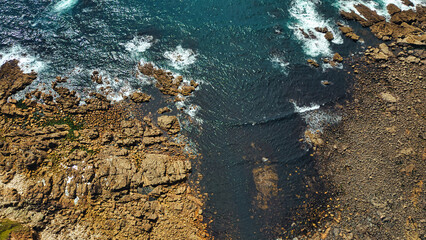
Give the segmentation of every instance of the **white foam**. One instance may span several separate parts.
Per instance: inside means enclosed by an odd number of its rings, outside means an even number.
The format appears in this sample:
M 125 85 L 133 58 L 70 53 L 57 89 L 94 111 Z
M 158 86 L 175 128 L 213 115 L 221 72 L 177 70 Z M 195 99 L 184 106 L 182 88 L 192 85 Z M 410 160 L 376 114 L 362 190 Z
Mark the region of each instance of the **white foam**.
M 2 49 L 0 52 L 0 66 L 4 64 L 6 62 L 15 59 L 19 61 L 19 66 L 25 74 L 26 73 L 30 73 L 32 70 L 38 73 L 45 69 L 46 67 L 46 63 L 39 59 L 38 57 L 30 55 L 27 50 L 18 45 L 14 45 L 13 47 L 6 49 Z
M 390 16 L 386 8 L 387 5 L 392 3 L 398 7 L 402 10 L 407 10 L 411 9 L 415 10 L 415 6 L 419 4 L 421 5 L 425 5 L 426 1 L 424 0 L 409 0 L 415 5 L 413 6 L 408 6 L 404 4 L 401 0 L 381 0 L 380 2 L 368 0 L 359 0 L 355 1 L 349 0 L 339 0 L 335 5 L 339 10 L 343 10 L 348 12 L 353 11 L 358 14 L 362 17 L 364 18 L 357 10 L 354 5 L 361 4 L 362 4 L 375 11 L 380 15 L 386 17 L 387 20 L 389 20 Z
M 66 11 L 74 7 L 78 2 L 78 0 L 62 0 L 58 2 L 53 6 L 53 11 L 58 13 Z
M 126 43 L 120 45 L 123 45 L 127 51 L 133 54 L 138 53 L 142 53 L 144 52 L 151 47 L 154 42 L 154 38 L 152 36 L 148 35 L 146 36 L 135 36 L 133 39 Z
M 298 106 L 296 102 L 294 101 L 289 101 L 293 104 L 295 112 L 299 113 L 303 113 L 319 109 L 320 107 L 320 105 L 312 103 L 311 104 L 310 106 Z
M 319 131 L 322 132 L 324 128 L 328 125 L 337 123 L 341 121 L 341 116 L 335 113 L 328 110 L 320 109 L 320 105 L 316 104 L 312 104 L 309 106 L 298 106 L 295 101 L 290 101 L 293 105 L 295 109 L 295 112 L 299 113 L 304 120 L 307 125 L 309 130 L 313 132 Z
M 180 70 L 191 64 L 195 63 L 197 55 L 199 55 L 192 50 L 193 49 L 185 49 L 180 45 L 178 45 L 174 51 L 167 51 L 163 54 L 165 58 L 166 58 L 170 61 L 170 65 L 176 69 Z
M 77 205 L 79 200 L 79 198 L 77 195 L 76 198 L 74 200 L 74 205 Z
M 293 30 L 294 36 L 303 43 L 303 48 L 305 53 L 313 57 L 322 56 L 330 56 L 332 53 L 330 42 L 324 37 L 324 33 L 316 32 L 315 27 L 327 27 L 329 31 L 333 34 L 334 38 L 331 42 L 335 44 L 343 44 L 343 39 L 332 20 L 324 19 L 317 10 L 317 5 L 321 4 L 321 1 L 317 0 L 293 0 L 290 7 L 289 12 L 294 21 L 289 23 L 288 27 Z M 303 29 L 306 33 L 314 36 L 314 38 L 305 38 L 305 37 L 300 29 Z
M 324 73 L 327 69 L 331 69 L 335 68 L 339 69 L 343 69 L 343 64 L 341 63 L 336 63 L 335 61 L 334 65 L 332 65 L 329 63 L 325 63 L 321 64 L 322 70 Z
M 289 62 L 285 61 L 285 59 L 281 57 L 277 56 L 274 56 L 270 58 L 271 63 L 272 61 L 273 66 L 278 68 L 286 75 L 288 75 L 288 67 L 290 64 Z

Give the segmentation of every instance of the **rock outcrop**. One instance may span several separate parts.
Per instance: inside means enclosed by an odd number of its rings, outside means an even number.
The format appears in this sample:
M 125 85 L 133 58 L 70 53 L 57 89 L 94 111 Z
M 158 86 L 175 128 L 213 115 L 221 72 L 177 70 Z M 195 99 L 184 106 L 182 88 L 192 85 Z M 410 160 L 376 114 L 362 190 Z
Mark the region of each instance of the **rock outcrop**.
M 204 230 L 201 213 L 202 202 L 185 180 L 191 171 L 191 156 L 184 152 L 184 146 L 167 137 L 162 130 L 171 135 L 177 134 L 180 130 L 179 120 L 174 116 L 162 116 L 158 118 L 158 127 L 148 116 L 134 117 L 140 112 L 132 112 L 135 105 L 150 99 L 145 94 L 130 97 L 132 101 L 111 103 L 104 94 L 94 93 L 84 100 L 80 99 L 75 92 L 61 86 L 68 79 L 59 77 L 52 83 L 52 90 L 57 94 L 34 91 L 27 94 L 25 99 L 18 101 L 10 98 L 13 94 L 29 85 L 36 77 L 35 73 L 25 74 L 19 69 L 17 61 L 9 61 L 0 68 L 0 140 L 0 218 L 10 218 L 18 221 L 31 230 L 27 232 L 11 232 L 8 239 L 32 239 L 28 233 L 38 235 L 43 239 L 171 239 L 204 239 L 209 237 Z M 169 74 L 162 70 L 154 70 L 147 66 L 143 71 L 148 74 L 161 73 L 165 79 L 171 79 Z M 101 78 L 98 73 L 94 72 L 91 79 L 99 83 Z M 166 81 L 164 88 L 170 87 Z

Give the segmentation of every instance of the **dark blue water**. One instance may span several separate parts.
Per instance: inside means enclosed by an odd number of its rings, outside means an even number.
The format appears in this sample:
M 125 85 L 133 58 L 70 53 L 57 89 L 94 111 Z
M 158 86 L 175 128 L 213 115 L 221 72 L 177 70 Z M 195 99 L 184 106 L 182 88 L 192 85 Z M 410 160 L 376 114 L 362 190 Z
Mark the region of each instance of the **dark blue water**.
M 324 196 L 321 192 L 321 184 L 306 146 L 298 141 L 309 124 L 319 128 L 328 121 L 336 120 L 336 116 L 322 109 L 345 96 L 348 80 L 345 67 L 329 68 L 324 65 L 316 70 L 306 64 L 308 58 L 320 59 L 338 52 L 347 57 L 360 50 L 364 45 L 346 39 L 340 35 L 334 23 L 341 20 L 338 14 L 339 9 L 346 9 L 352 3 L 338 0 L 280 0 L 234 0 L 141 1 L 131 0 L 69 0 L 57 1 L 35 0 L 0 1 L 0 43 L 1 61 L 19 57 L 27 70 L 34 69 L 40 73 L 39 78 L 30 88 L 42 88 L 57 75 L 70 76 L 69 85 L 83 95 L 96 88 L 90 80 L 91 71 L 98 70 L 112 80 L 111 87 L 117 92 L 123 94 L 138 88 L 148 92 L 156 90 L 135 77 L 137 63 L 142 59 L 201 83 L 200 89 L 186 102 L 186 106 L 197 105 L 199 110 L 190 116 L 182 114 L 181 120 L 192 118 L 195 124 L 185 127 L 186 133 L 194 143 L 194 147 L 203 156 L 197 169 L 204 176 L 201 182 L 202 190 L 210 195 L 206 205 L 206 218 L 214 220 L 210 225 L 211 233 L 218 239 L 269 239 L 291 235 L 289 231 L 304 228 L 311 208 L 319 207 Z M 260 208 L 255 201 L 257 192 L 252 169 L 264 168 L 268 165 L 278 177 L 277 184 L 278 192 L 268 200 L 268 209 Z M 328 26 L 337 38 L 330 43 L 317 33 L 318 39 L 304 40 L 298 29 L 312 30 L 317 26 Z M 180 64 L 173 64 L 164 53 L 176 50 L 192 55 Z M 318 111 L 297 111 L 293 102 L 299 107 L 322 106 Z M 332 81 L 332 85 L 326 87 L 321 85 L 321 80 Z M 385 5 L 381 0 L 376 8 L 381 11 Z M 361 36 L 368 40 L 368 33 L 360 32 Z M 359 30 L 359 24 L 347 23 Z

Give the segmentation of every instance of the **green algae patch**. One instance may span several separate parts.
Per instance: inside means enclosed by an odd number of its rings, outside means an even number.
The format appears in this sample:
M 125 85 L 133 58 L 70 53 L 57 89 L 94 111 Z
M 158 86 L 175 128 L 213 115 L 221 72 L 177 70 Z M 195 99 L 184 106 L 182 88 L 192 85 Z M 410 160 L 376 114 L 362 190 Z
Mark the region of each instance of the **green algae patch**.
M 22 228 L 22 226 L 20 223 L 16 222 L 7 219 L 4 219 L 0 220 L 0 240 L 6 240 L 8 239 L 11 232 L 16 231 Z

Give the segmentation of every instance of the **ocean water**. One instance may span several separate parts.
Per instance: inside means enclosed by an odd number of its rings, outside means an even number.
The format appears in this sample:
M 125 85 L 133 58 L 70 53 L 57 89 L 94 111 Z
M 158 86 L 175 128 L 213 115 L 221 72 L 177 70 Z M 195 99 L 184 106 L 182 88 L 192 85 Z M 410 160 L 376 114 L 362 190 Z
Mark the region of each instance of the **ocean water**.
M 0 64 L 11 59 L 19 59 L 22 68 L 28 72 L 35 69 L 40 75 L 30 87 L 49 90 L 51 81 L 58 75 L 70 77 L 67 85 L 83 97 L 91 91 L 100 90 L 90 80 L 91 71 L 98 70 L 107 81 L 103 86 L 112 88 L 111 98 L 117 101 L 138 88 L 155 95 L 156 90 L 148 79 L 135 76 L 138 62 L 151 62 L 157 66 L 183 75 L 186 81 L 194 80 L 200 83 L 200 89 L 178 106 L 184 108 L 179 118 L 192 143 L 191 147 L 202 155 L 201 164 L 195 171 L 203 176 L 200 184 L 203 192 L 209 194 L 205 212 L 207 220 L 211 220 L 210 231 L 218 239 L 272 239 L 291 236 L 291 231 L 306 228 L 309 209 L 320 206 L 326 195 L 322 194 L 321 181 L 316 171 L 307 145 L 299 141 L 306 129 L 322 130 L 326 124 L 338 122 L 339 116 L 328 108 L 333 103 L 345 98 L 350 80 L 347 66 L 331 67 L 323 63 L 317 70 L 305 64 L 310 57 L 319 61 L 338 52 L 345 58 L 357 53 L 367 45 L 376 43 L 374 38 L 356 23 L 343 21 L 338 14 L 339 10 L 352 10 L 355 3 L 362 2 L 386 16 L 385 7 L 389 2 L 408 9 L 398 0 L 356 1 L 334 0 L 232 0 L 141 1 L 133 0 L 0 0 Z M 258 194 L 252 170 L 260 168 L 271 169 L 279 177 L 275 181 L 278 191 L 267 200 L 268 207 L 259 207 L 256 201 Z M 356 43 L 341 35 L 336 25 L 336 20 L 351 25 L 365 41 Z M 327 27 L 336 38 L 329 43 L 319 32 L 315 32 L 314 27 Z M 305 39 L 300 29 L 315 36 L 315 39 Z M 333 82 L 326 87 L 320 83 L 325 80 Z M 415 0 L 414 3 L 425 3 L 424 0 Z

